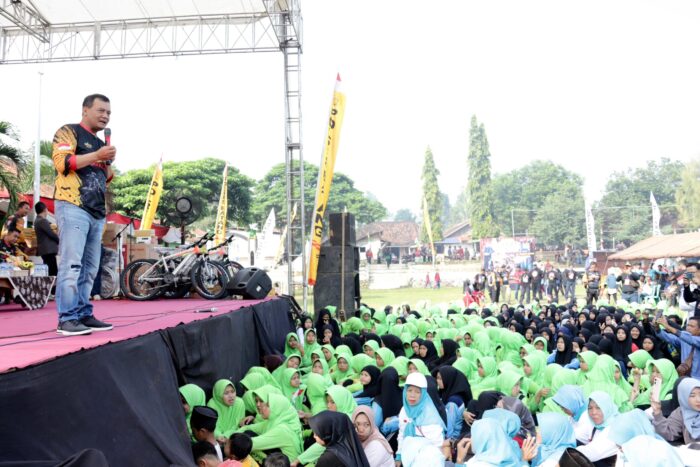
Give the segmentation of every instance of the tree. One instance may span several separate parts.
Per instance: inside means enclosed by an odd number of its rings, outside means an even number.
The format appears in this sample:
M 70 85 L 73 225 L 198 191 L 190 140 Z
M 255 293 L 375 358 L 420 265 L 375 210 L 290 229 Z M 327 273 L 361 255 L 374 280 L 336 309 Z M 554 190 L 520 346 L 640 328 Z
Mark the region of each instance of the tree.
M 52 141 L 46 140 L 42 140 L 40 143 L 40 180 L 41 184 L 53 186 L 55 182 L 56 172 L 52 157 L 53 145 Z M 34 160 L 33 157 L 27 162 L 26 169 L 26 174 L 28 175 L 22 182 L 22 188 L 24 192 L 33 190 L 34 170 Z M 31 151 L 32 156 L 34 153 L 34 145 Z
M 648 237 L 652 234 L 652 216 L 649 198 L 652 191 L 661 210 L 661 226 L 678 224 L 678 211 L 675 206 L 676 202 L 676 190 L 681 182 L 681 173 L 684 167 L 681 162 L 663 158 L 659 161 L 648 161 L 645 167 L 623 172 L 616 172 L 611 175 L 606 184 L 603 197 L 593 208 L 597 229 L 602 229 L 604 241 L 615 239 L 615 242 L 633 243 Z
M 158 206 L 157 217 L 162 219 L 168 211 L 172 211 L 177 195 L 187 195 L 200 201 L 203 208 L 199 219 L 205 219 L 216 214 L 219 198 L 225 161 L 213 158 L 205 158 L 200 160 L 181 162 L 167 162 L 163 164 L 163 176 L 164 190 Z M 115 178 L 111 185 L 114 195 L 113 204 L 114 210 L 139 219 L 142 213 L 155 166 L 145 169 L 131 170 Z M 228 220 L 247 227 L 251 219 L 252 188 L 254 181 L 234 167 L 229 166 L 228 179 Z
M 526 234 L 532 234 L 532 228 L 540 210 L 547 206 L 547 201 L 553 194 L 562 193 L 572 199 L 582 197 L 583 180 L 581 176 L 569 171 L 563 167 L 550 161 L 534 161 L 521 168 L 494 176 L 492 183 L 493 189 L 493 210 L 494 220 L 503 232 L 510 232 L 514 230 L 516 235 Z M 558 220 L 568 219 L 557 216 Z M 580 239 L 574 243 L 581 244 Z
M 21 180 L 23 179 L 26 173 L 26 161 L 25 156 L 19 146 L 19 136 L 12 125 L 8 122 L 0 121 L 0 188 L 7 190 L 10 201 L 8 208 L 8 212 L 13 212 L 18 201 L 19 196 L 22 192 Z
M 416 217 L 414 213 L 408 209 L 403 208 L 398 210 L 394 216 L 394 221 L 401 222 L 416 222 Z
M 535 236 L 539 243 L 549 246 L 560 246 L 565 244 L 578 245 L 582 244 L 586 238 L 584 201 L 581 189 L 571 193 L 559 191 L 549 194 L 536 214 L 529 233 Z
M 683 169 L 681 175 L 681 181 L 676 193 L 675 197 L 679 212 L 679 224 L 689 229 L 696 229 L 700 228 L 700 159 L 695 159 L 687 164 Z
M 471 118 L 470 143 L 468 158 L 469 173 L 468 186 L 468 191 L 470 203 L 470 218 L 472 229 L 472 236 L 476 239 L 494 236 L 498 234 L 498 229 L 492 218 L 492 198 L 490 152 L 485 130 L 483 124 L 479 125 L 475 115 Z
M 460 192 L 458 196 L 456 201 L 452 207 L 450 211 L 450 220 L 449 225 L 455 225 L 470 220 L 470 210 L 469 195 L 467 190 L 464 187 Z
M 336 172 L 333 177 L 329 199 L 325 212 L 326 220 L 329 212 L 342 212 L 346 207 L 349 212 L 354 214 L 357 222 L 364 224 L 377 221 L 386 217 L 387 211 L 383 205 L 370 194 L 365 194 L 354 187 L 354 181 L 344 174 Z M 251 212 L 252 219 L 260 225 L 263 224 L 271 208 L 275 209 L 278 227 L 286 223 L 287 202 L 286 189 L 285 163 L 274 165 L 263 178 L 256 183 L 254 191 L 254 200 Z M 305 161 L 304 166 L 304 191 L 306 220 L 308 229 L 314 207 L 319 167 Z
M 423 184 L 422 189 L 423 198 L 420 203 L 426 202 L 433 241 L 438 241 L 442 239 L 442 220 L 444 209 L 443 195 L 440 192 L 437 179 L 439 171 L 436 167 L 431 149 L 428 147 L 425 152 L 423 168 L 421 178 Z M 427 226 L 423 221 L 421 232 L 421 240 L 426 244 L 429 240 Z M 425 216 L 423 205 L 421 203 L 421 213 Z

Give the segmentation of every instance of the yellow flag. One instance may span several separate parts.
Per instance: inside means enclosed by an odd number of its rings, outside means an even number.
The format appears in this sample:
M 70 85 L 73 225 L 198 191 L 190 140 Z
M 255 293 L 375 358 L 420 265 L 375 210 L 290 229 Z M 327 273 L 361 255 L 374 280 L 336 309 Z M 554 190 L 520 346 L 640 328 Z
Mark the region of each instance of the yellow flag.
M 332 181 L 340 134 L 345 108 L 345 96 L 340 89 L 341 81 L 338 73 L 333 95 L 328 124 L 327 137 L 325 142 L 319 174 L 315 204 L 312 223 L 310 259 L 309 260 L 308 281 L 309 285 L 314 285 L 316 281 L 318 264 L 323 230 L 323 219 L 329 196 Z
M 431 226 L 427 202 L 427 201 L 424 195 L 423 200 L 423 210 L 424 222 L 427 231 L 431 249 L 433 258 L 435 258 L 435 250 L 434 246 Z
M 162 157 L 161 157 L 153 175 L 146 201 L 141 221 L 140 228 L 142 230 L 146 230 L 151 229 L 163 188 Z
M 227 186 L 228 164 L 227 162 L 223 171 L 223 177 L 222 184 L 217 212 L 217 217 L 215 227 L 215 232 L 214 243 L 218 245 L 222 243 L 226 238 L 227 212 Z

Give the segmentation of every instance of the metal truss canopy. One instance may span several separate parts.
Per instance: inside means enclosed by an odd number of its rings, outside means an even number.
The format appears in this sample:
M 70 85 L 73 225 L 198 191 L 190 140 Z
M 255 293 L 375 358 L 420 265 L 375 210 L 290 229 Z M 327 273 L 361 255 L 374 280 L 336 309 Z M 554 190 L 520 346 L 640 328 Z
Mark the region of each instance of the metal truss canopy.
M 280 51 L 291 44 L 300 47 L 301 18 L 298 1 L 262 0 L 234 2 L 209 1 L 197 2 L 194 10 L 175 0 L 132 0 L 116 2 L 96 2 L 103 6 L 118 3 L 121 14 L 133 14 L 132 19 L 121 18 L 108 8 L 103 11 L 95 7 L 89 11 L 81 1 L 77 5 L 75 0 L 0 0 L 0 64 L 51 62 L 207 54 Z M 75 21 L 56 23 L 51 18 L 67 19 L 65 9 L 57 8 L 57 4 L 69 9 L 73 8 Z M 149 12 L 170 13 L 164 16 L 147 16 Z

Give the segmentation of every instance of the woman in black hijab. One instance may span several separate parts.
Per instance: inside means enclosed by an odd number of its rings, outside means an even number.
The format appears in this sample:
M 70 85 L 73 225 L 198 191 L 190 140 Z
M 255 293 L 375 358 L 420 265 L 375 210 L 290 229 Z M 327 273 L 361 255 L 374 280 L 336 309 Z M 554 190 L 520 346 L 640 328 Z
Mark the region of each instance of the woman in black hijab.
M 523 439 L 527 438 L 527 435 L 536 436 L 536 428 L 533 417 L 529 409 L 517 398 L 508 396 L 509 397 L 503 397 L 497 404 L 497 406 L 514 413 L 521 419 L 521 428 L 518 435 Z
M 642 345 L 642 349 L 646 350 L 652 357 L 654 359 L 667 358 L 661 347 L 661 343 L 655 336 L 651 335 L 647 335 L 643 338 Z
M 432 364 L 428 364 L 428 369 L 432 372 L 433 370 L 442 366 L 451 365 L 456 361 L 457 357 L 456 353 L 459 347 L 457 343 L 453 340 L 447 339 L 441 339 L 443 355 L 440 358 L 436 359 Z
M 323 336 L 323 327 L 326 325 L 330 325 L 333 331 L 333 335 L 338 338 L 341 338 L 340 328 L 337 321 L 333 318 L 331 313 L 328 309 L 324 308 L 318 312 L 317 319 L 315 324 L 316 334 L 318 336 Z
M 615 335 L 610 337 L 612 341 L 612 357 L 626 366 L 629 360 L 629 354 L 632 353 L 632 341 L 628 329 L 625 325 L 620 325 L 615 330 Z
M 631 349 L 634 351 L 642 349 L 643 340 L 646 333 L 643 326 L 639 323 L 635 323 L 629 326 L 629 331 L 632 342 L 636 348 Z
M 355 398 L 365 397 L 369 398 L 373 398 L 379 393 L 380 387 L 380 380 L 381 370 L 374 365 L 368 365 L 362 369 L 362 373 L 367 373 L 371 379 L 367 384 L 363 384 L 363 389 L 360 393 L 355 396 Z
M 381 374 L 379 378 L 379 392 L 375 397 L 373 403 L 373 408 L 377 419 L 383 422 L 388 418 L 398 415 L 403 405 L 403 392 L 399 385 L 399 376 L 397 371 L 394 367 L 388 366 Z M 381 418 L 378 414 L 381 409 Z
M 400 338 L 392 334 L 387 334 L 380 336 L 384 346 L 389 349 L 394 353 L 395 357 L 405 356 L 405 352 L 403 346 L 403 344 Z
M 612 357 L 613 349 L 613 343 L 608 337 L 604 337 L 599 341 L 598 346 L 600 355 L 601 354 L 606 354 Z
M 362 445 L 358 437 L 351 419 L 346 414 L 330 411 L 323 411 L 309 419 L 309 425 L 313 432 L 317 443 L 324 446 L 325 450 L 316 463 L 316 467 L 370 467 Z
M 446 407 L 450 403 L 454 403 L 458 407 L 465 406 L 471 401 L 472 397 L 470 386 L 468 381 L 463 373 L 451 366 L 442 366 L 436 370 L 436 381 L 438 386 L 440 397 Z
M 571 361 L 577 357 L 573 352 L 572 347 L 572 342 L 570 338 L 566 335 L 563 334 L 557 337 L 557 346 L 556 351 L 554 357 L 554 363 L 558 364 L 565 367 L 573 362 Z
M 445 425 L 447 425 L 448 421 L 445 405 L 440 397 L 439 392 L 438 386 L 436 380 L 433 376 L 428 375 L 426 376 L 427 386 L 427 392 Z
M 336 336 L 332 326 L 330 325 L 324 325 L 322 328 L 322 334 L 319 335 L 320 345 L 329 344 L 335 348 L 343 343 L 342 339 L 338 336 Z M 330 335 L 327 335 L 328 331 L 330 331 Z
M 349 347 L 354 355 L 362 353 L 362 343 L 358 335 L 353 333 L 349 333 L 341 339 L 343 344 Z
M 419 357 L 426 365 L 430 370 L 430 365 L 436 360 L 438 359 L 437 351 L 433 342 L 428 340 L 424 340 L 424 341 L 420 343 L 419 352 Z
M 464 420 L 466 422 L 463 427 L 463 432 L 469 432 L 473 422 L 482 418 L 484 412 L 491 409 L 496 408 L 498 402 L 504 397 L 503 393 L 496 391 L 484 391 L 479 395 L 478 399 L 472 399 L 467 405 L 467 407 L 463 414 Z

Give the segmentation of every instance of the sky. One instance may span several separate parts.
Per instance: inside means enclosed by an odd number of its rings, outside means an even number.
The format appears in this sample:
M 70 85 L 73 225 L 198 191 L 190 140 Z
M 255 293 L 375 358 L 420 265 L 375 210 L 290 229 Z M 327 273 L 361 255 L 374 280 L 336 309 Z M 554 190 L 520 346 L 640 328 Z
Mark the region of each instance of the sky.
M 431 148 L 439 171 L 439 188 L 454 202 L 468 181 L 467 161 L 470 120 L 473 114 L 485 126 L 490 145 L 492 172 L 502 173 L 545 158 L 585 177 L 584 195 L 590 200 L 600 199 L 609 173 L 643 167 L 646 161 L 667 157 L 685 162 L 700 155 L 700 2 L 675 0 L 591 1 L 497 0 L 306 0 L 302 2 L 304 49 L 302 61 L 302 108 L 304 160 L 319 165 L 335 78 L 340 72 L 347 103 L 335 170 L 352 177 L 360 190 L 374 194 L 392 213 L 403 207 L 419 213 L 421 198 L 421 171 L 427 146 Z M 281 52 L 187 57 L 0 66 L 0 119 L 15 123 L 27 149 L 36 138 L 39 120 L 42 139 L 49 139 L 62 124 L 79 121 L 82 97 L 93 92 L 105 93 L 112 100 L 112 142 L 118 148 L 116 165 L 121 171 L 152 166 L 162 154 L 166 162 L 212 157 L 223 158 L 252 178 L 260 179 L 273 165 L 284 162 L 283 62 Z M 41 110 L 38 103 L 39 72 L 43 72 Z

